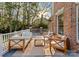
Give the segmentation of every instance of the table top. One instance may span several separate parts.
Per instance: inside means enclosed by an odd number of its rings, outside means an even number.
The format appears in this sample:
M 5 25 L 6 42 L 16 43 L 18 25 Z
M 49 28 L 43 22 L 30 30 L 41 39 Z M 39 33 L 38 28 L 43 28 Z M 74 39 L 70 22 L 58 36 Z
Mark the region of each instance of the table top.
M 44 39 L 44 36 L 36 36 L 32 39 Z

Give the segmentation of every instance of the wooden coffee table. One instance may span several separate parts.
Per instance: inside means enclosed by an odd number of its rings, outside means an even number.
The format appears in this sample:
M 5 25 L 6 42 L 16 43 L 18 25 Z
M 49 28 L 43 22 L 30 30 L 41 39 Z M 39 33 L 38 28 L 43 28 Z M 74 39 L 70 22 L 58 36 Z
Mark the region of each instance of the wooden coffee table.
M 35 39 L 34 42 L 34 46 L 38 47 L 39 45 L 39 47 L 42 46 L 42 47 L 45 46 L 45 41 L 42 39 Z
M 45 41 L 43 36 L 36 36 L 34 39 L 34 46 L 45 46 Z

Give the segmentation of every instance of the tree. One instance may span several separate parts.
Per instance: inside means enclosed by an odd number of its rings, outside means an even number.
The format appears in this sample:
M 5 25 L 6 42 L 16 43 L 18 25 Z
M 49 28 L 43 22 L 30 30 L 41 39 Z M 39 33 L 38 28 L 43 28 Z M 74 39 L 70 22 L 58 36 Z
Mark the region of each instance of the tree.
M 19 19 L 19 14 L 21 6 L 20 4 L 22 3 L 18 2 L 17 3 L 13 3 L 14 10 L 16 11 L 15 18 L 14 20 L 16 21 L 15 24 L 16 24 L 15 27 L 15 31 L 18 30 L 16 29 L 17 27 L 18 22 L 17 22 Z M 14 14 L 14 11 L 13 12 Z
M 33 2 L 29 2 L 27 3 L 23 3 L 23 22 L 24 24 L 26 20 L 27 22 L 27 23 L 28 28 L 31 24 L 32 25 L 34 19 L 37 15 L 37 10 L 38 4 Z
M 11 33 L 12 31 L 12 25 L 11 27 L 12 19 L 12 10 L 14 6 L 13 6 L 12 2 L 5 2 L 5 12 L 6 10 L 5 17 L 5 21 L 6 19 L 9 23 L 9 29 Z
M 44 27 L 47 26 L 47 22 L 46 24 L 47 20 L 46 22 L 47 18 L 45 17 L 48 17 L 44 15 L 46 15 L 46 11 L 47 13 L 50 9 L 49 5 L 50 7 L 49 3 L 44 3 L 40 2 L 42 3 L 36 2 L 6 2 L 1 5 L 4 6 L 3 11 L 3 16 L 0 17 L 0 30 L 3 32 L 12 32 L 13 31 L 25 29 L 30 27 L 29 26 L 37 27 L 44 26 Z

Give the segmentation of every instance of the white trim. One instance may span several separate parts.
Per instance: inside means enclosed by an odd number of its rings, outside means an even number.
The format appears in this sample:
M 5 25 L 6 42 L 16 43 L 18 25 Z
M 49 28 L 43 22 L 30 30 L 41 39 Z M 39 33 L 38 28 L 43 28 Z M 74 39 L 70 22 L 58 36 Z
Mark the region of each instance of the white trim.
M 58 32 L 58 16 L 64 13 L 64 7 L 63 7 L 55 13 L 57 18 L 57 34 Z
M 64 11 L 64 7 L 63 7 L 57 11 L 56 14 L 57 15 L 61 15 Z
M 58 33 L 58 15 L 57 17 L 57 35 Z
M 76 40 L 78 44 L 79 42 L 79 41 L 78 38 L 79 40 L 78 35 L 78 8 L 79 8 L 77 4 L 76 9 Z

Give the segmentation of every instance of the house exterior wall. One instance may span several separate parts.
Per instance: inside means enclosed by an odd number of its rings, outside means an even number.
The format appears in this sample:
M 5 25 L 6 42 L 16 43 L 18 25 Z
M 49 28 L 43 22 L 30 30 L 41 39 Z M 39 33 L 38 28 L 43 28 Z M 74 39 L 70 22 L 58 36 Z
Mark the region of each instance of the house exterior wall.
M 53 23 L 54 21 L 54 24 L 53 28 L 55 29 L 52 31 L 57 33 L 58 28 L 57 27 L 57 17 L 60 15 L 58 14 L 62 12 L 58 11 L 62 9 L 63 8 L 64 8 L 63 11 L 64 17 L 63 15 L 64 19 L 63 18 L 64 22 L 64 24 L 63 22 L 64 28 L 63 27 L 64 31 L 64 35 L 65 35 L 69 38 L 70 42 L 70 45 L 73 50 L 77 50 L 78 46 L 76 39 L 77 39 L 76 36 L 76 3 L 72 2 L 74 3 L 70 2 L 62 2 L 64 3 L 60 2 L 55 2 L 54 5 L 54 15 L 52 21 Z M 53 24 L 52 23 L 52 25 L 53 25 Z

